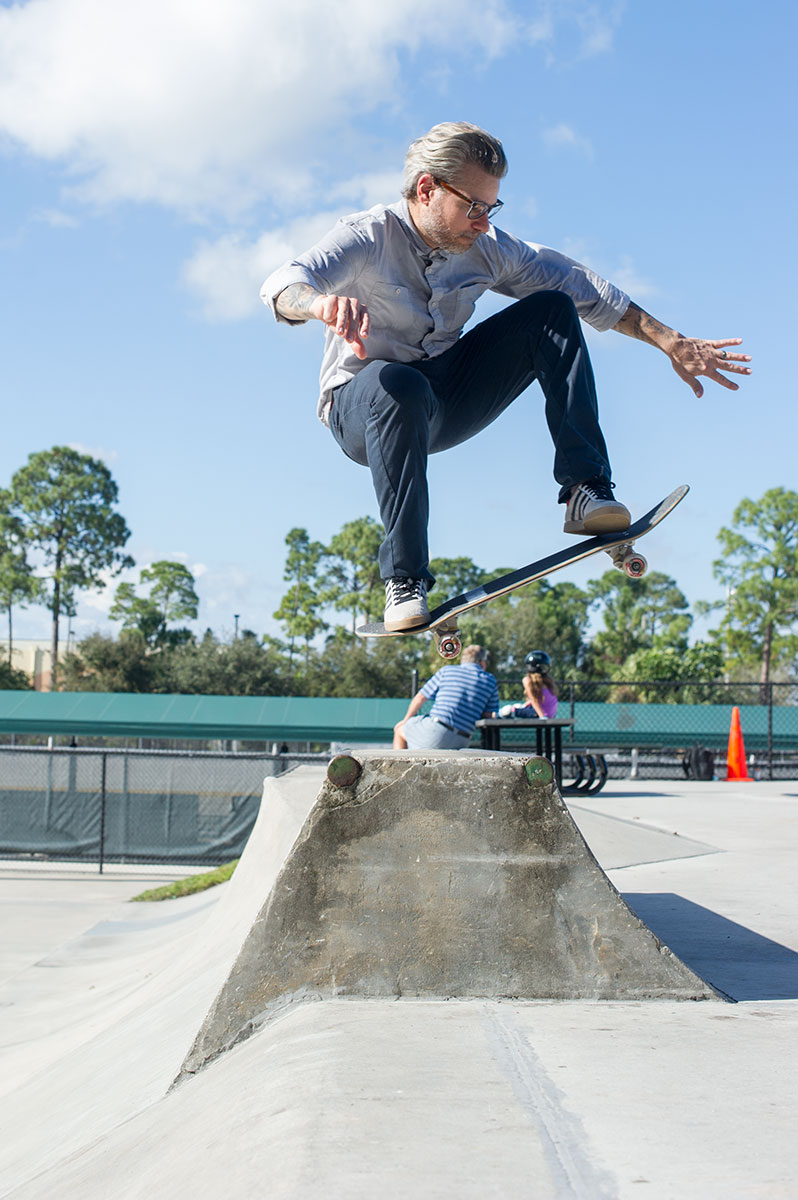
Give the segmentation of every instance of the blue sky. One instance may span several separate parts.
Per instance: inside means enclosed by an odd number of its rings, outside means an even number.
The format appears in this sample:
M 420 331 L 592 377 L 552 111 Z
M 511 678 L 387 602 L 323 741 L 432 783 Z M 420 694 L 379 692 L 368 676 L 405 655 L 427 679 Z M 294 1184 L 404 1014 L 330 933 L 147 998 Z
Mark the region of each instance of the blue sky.
M 642 306 L 688 335 L 743 338 L 755 372 L 735 394 L 708 382 L 699 402 L 661 354 L 616 333 L 588 335 L 619 497 L 637 514 L 684 481 L 692 495 L 644 547 L 652 568 L 672 574 L 691 601 L 720 598 L 712 573 L 717 531 L 743 496 L 758 497 L 770 486 L 797 487 L 794 348 L 796 322 L 795 6 L 787 0 L 760 3 L 676 0 L 667 6 L 611 2 L 352 0 L 343 9 L 309 0 L 195 0 L 140 0 L 134 5 L 97 0 L 37 0 L 0 6 L 0 304 L 0 375 L 5 415 L 0 443 L 0 487 L 32 452 L 67 443 L 106 460 L 117 482 L 137 570 L 160 558 L 180 559 L 195 572 L 202 604 L 197 627 L 229 636 L 237 613 L 243 627 L 277 634 L 286 533 L 296 525 L 325 542 L 348 520 L 376 512 L 368 473 L 345 459 L 315 416 L 322 327 L 278 328 L 257 297 L 261 280 L 291 252 L 305 248 L 341 214 L 395 199 L 407 143 L 439 120 L 472 120 L 502 138 L 509 158 L 501 225 L 524 238 L 563 249 L 626 288 Z M 432 554 L 471 557 L 483 568 L 518 566 L 565 544 L 540 393 L 534 386 L 492 428 L 468 444 L 430 461 Z M 104 630 L 116 580 L 101 593 L 82 595 L 75 633 Z M 47 637 L 48 613 L 32 608 L 14 617 L 18 637 Z M 583 584 L 607 566 L 602 557 L 559 577 Z

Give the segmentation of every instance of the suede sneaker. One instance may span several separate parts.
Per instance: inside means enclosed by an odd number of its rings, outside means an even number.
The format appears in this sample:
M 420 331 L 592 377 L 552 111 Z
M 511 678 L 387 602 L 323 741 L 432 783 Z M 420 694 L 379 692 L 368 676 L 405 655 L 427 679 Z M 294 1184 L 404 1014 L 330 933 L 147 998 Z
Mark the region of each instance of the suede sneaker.
M 384 623 L 387 631 L 396 632 L 414 628 L 425 623 L 429 615 L 426 593 L 427 585 L 426 581 L 402 577 L 393 577 L 385 581 L 386 597 Z
M 574 486 L 567 503 L 564 526 L 564 532 L 576 534 L 595 534 L 620 532 L 628 528 L 631 522 L 631 515 L 628 509 L 613 497 L 614 484 L 602 477 L 595 477 Z

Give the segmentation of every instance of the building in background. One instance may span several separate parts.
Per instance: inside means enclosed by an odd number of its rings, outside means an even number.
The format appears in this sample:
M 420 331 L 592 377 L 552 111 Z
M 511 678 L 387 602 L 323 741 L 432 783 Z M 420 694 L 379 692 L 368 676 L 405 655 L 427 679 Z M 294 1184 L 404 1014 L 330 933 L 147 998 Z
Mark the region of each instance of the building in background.
M 12 645 L 11 665 L 16 670 L 24 672 L 38 691 L 49 691 L 51 684 L 51 644 L 49 639 L 43 640 L 15 638 Z M 65 655 L 75 647 L 72 642 L 66 642 L 59 645 L 59 662 L 63 661 Z M 0 643 L 3 660 L 8 662 L 8 643 L 7 639 Z

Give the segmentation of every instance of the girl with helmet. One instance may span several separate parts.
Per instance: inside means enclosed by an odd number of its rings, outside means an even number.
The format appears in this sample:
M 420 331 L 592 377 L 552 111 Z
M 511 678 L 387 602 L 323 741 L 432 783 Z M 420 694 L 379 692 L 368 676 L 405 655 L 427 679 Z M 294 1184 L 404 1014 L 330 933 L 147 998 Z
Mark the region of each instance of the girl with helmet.
M 551 659 L 545 651 L 535 650 L 527 655 L 525 661 L 527 671 L 522 682 L 526 702 L 520 705 L 506 705 L 500 711 L 500 716 L 505 717 L 532 718 L 553 718 L 556 714 L 558 701 L 555 683 L 550 673 Z

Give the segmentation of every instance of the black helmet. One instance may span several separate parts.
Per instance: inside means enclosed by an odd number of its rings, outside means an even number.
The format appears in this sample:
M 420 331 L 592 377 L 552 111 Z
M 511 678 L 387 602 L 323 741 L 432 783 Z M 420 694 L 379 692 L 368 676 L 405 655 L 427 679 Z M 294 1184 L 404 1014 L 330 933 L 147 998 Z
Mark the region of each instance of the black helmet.
M 528 672 L 532 673 L 549 674 L 551 666 L 551 660 L 549 655 L 543 651 L 535 650 L 526 655 L 525 662 L 525 666 Z

